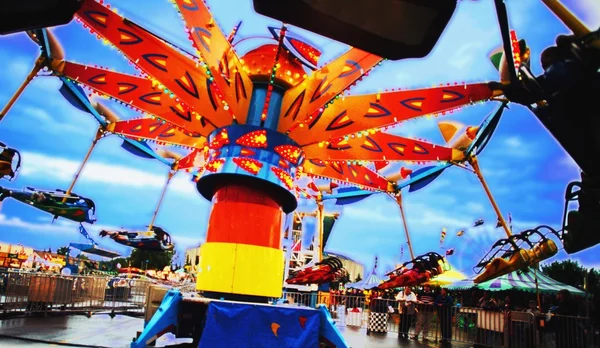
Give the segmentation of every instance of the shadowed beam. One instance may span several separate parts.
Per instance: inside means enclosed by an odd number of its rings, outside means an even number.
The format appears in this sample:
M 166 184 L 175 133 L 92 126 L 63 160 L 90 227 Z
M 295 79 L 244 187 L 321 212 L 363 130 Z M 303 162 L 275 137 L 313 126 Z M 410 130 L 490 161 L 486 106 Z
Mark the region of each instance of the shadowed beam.
M 178 98 L 191 108 L 192 117 L 196 117 L 207 104 L 213 109 L 214 115 L 210 122 L 217 127 L 225 126 L 231 123 L 231 117 L 219 102 L 213 84 L 198 68 L 199 63 L 170 46 L 161 39 L 132 22 L 119 16 L 111 10 L 93 0 L 84 0 L 82 7 L 77 13 L 77 17 L 90 28 L 93 33 L 106 39 L 114 45 L 131 61 L 144 72 L 162 85 L 157 87 L 170 98 Z
M 485 83 L 437 87 L 433 88 L 390 92 L 366 95 L 351 96 L 338 99 L 304 125 L 290 133 L 290 137 L 301 145 L 313 144 L 321 141 L 336 140 L 344 136 L 392 125 L 422 116 L 444 112 L 477 102 L 488 100 L 492 97 L 493 93 Z
M 224 101 L 230 113 L 238 123 L 245 123 L 253 87 L 251 80 L 243 69 L 242 63 L 232 47 L 230 42 L 216 23 L 204 1 L 200 0 L 174 0 L 190 32 L 190 38 L 204 61 L 208 65 L 207 69 L 210 73 L 218 90 L 219 98 Z
M 197 114 L 193 114 L 188 105 L 176 98 L 171 98 L 168 94 L 164 93 L 164 89 L 159 88 L 158 83 L 153 83 L 151 79 L 111 71 L 104 69 L 69 62 L 65 62 L 61 74 L 100 93 L 118 100 L 144 112 L 155 116 L 165 121 L 182 128 L 192 133 L 198 133 L 206 136 L 216 128 L 207 120 L 211 118 L 216 119 L 229 116 L 223 111 L 219 112 L 210 106 L 210 103 L 199 104 L 195 110 Z
M 355 185 L 363 189 L 387 192 L 392 189 L 392 185 L 388 180 L 377 173 L 364 166 L 356 164 L 349 164 L 344 161 L 324 161 L 316 159 L 310 159 L 305 161 L 302 167 L 302 172 L 310 177 L 321 178 L 327 178 L 345 184 Z
M 329 102 L 337 96 L 342 93 L 384 59 L 353 47 L 341 56 L 315 71 L 302 82 L 286 92 L 282 102 L 281 113 L 282 117 L 279 122 L 278 131 L 283 133 L 290 132 L 299 127 L 302 122 L 308 122 L 310 117 L 317 113 Z
M 190 148 L 203 149 L 206 144 L 206 138 L 200 135 L 192 136 L 179 130 L 171 124 L 163 122 L 159 120 L 150 118 L 138 118 L 140 119 L 123 120 L 112 123 L 107 126 L 107 131 L 112 133 L 121 135 L 136 140 L 148 140 L 156 143 L 160 145 L 176 145 Z
M 464 152 L 450 148 L 433 144 L 426 142 L 380 132 L 374 132 L 373 134 L 341 140 L 336 142 L 313 144 L 303 148 L 306 158 L 317 158 L 331 160 L 354 160 L 373 161 L 377 160 L 390 161 L 405 161 L 416 162 L 464 160 Z

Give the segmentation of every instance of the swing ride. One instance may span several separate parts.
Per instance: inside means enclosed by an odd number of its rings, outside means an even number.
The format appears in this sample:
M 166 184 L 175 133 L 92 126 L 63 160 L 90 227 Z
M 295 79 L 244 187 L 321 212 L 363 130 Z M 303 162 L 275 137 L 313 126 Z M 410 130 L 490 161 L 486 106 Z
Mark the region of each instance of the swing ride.
M 343 267 L 342 263 L 338 258 L 332 257 L 328 257 L 317 263 L 316 262 L 314 267 L 306 267 L 296 272 L 291 274 L 285 283 L 298 285 L 315 284 L 323 284 L 337 281 L 339 280 L 348 274 L 347 270 Z
M 56 219 L 60 217 L 81 223 L 86 222 L 92 224 L 96 221 L 95 214 L 95 203 L 90 199 L 73 193 L 60 190 L 53 191 L 49 190 L 36 189 L 31 187 L 27 187 L 22 191 L 15 191 L 0 187 L 0 202 L 7 198 L 11 198 L 51 214 Z
M 11 148 L 4 144 L 5 143 L 0 142 L 0 178 L 6 179 L 10 181 L 14 179 L 21 166 L 21 156 L 18 150 Z
M 445 259 L 446 258 L 435 252 L 428 252 L 404 263 L 398 268 L 386 274 L 389 278 L 378 286 L 379 289 L 387 289 L 399 287 L 416 286 L 427 282 L 436 276 L 443 274 L 446 271 L 450 270 L 448 263 L 446 263 Z M 407 267 L 412 264 L 412 267 Z
M 402 167 L 395 176 L 399 179 L 409 179 L 400 182 L 387 194 L 394 199 L 399 207 L 411 259 L 397 269 L 387 274 L 391 277 L 382 284 L 383 288 L 420 285 L 428 281 L 432 278 L 450 269 L 444 258 L 436 253 L 428 253 L 418 256 L 414 254 L 405 214 L 402 197 L 401 190 L 406 187 L 412 192 L 422 189 L 435 180 L 444 170 L 453 165 L 463 167 L 464 162 L 475 163 L 474 170 L 486 189 L 487 187 L 480 170 L 476 163 L 476 157 L 483 149 L 488 142 L 499 121 L 506 104 L 502 103 L 500 107 L 483 121 L 479 127 L 466 127 L 455 122 L 440 122 L 439 127 L 444 139 L 448 143 L 455 139 L 449 147 L 455 151 L 454 156 L 455 160 L 433 166 L 428 166 L 413 170 Z M 369 191 L 357 189 L 353 189 L 327 195 L 322 199 L 352 199 L 365 198 L 375 193 Z M 488 189 L 486 190 L 493 206 L 498 208 Z M 479 221 L 475 223 L 476 227 Z
M 169 158 L 174 160 L 169 171 L 166 183 L 164 187 L 150 222 L 146 230 L 142 231 L 126 230 L 112 231 L 104 230 L 100 231 L 100 236 L 104 237 L 108 236 L 116 242 L 120 244 L 144 250 L 157 251 L 172 251 L 174 247 L 170 234 L 160 227 L 154 225 L 157 216 L 170 182 L 177 172 L 181 170 L 188 170 L 196 166 L 201 166 L 203 162 L 196 161 L 198 155 L 198 151 L 193 151 L 186 156 L 182 156 L 166 149 L 160 149 L 156 152 L 164 158 Z
M 383 62 L 383 58 L 354 48 L 327 64 L 317 68 L 320 51 L 296 35 L 289 35 L 285 26 L 278 30 L 270 29 L 274 43 L 260 46 L 239 57 L 202 2 L 176 1 L 198 55 L 185 52 L 111 10 L 107 5 L 91 0 L 85 0 L 75 17 L 98 36 L 118 48 L 143 74 L 136 76 L 66 61 L 58 42 L 47 30 L 37 31 L 35 37 L 42 47 L 42 54 L 36 65 L 37 69 L 46 68 L 82 100 L 85 95 L 75 88 L 81 86 L 152 116 L 133 120 L 109 120 L 106 131 L 146 144 L 175 145 L 208 153 L 206 164 L 201 168 L 197 185 L 202 196 L 214 202 L 209 221 L 206 242 L 203 246 L 197 289 L 210 293 L 268 296 L 278 297 L 281 292 L 282 271 L 279 266 L 283 258 L 280 242 L 281 211 L 288 213 L 297 208 L 294 177 L 308 177 L 312 180 L 329 180 L 338 184 L 353 185 L 372 191 L 386 192 L 396 184 L 362 163 L 373 161 L 381 165 L 394 161 L 452 161 L 458 153 L 452 149 L 382 132 L 382 128 L 393 126 L 403 121 L 432 114 L 444 113 L 475 102 L 490 100 L 494 92 L 484 83 L 447 85 L 429 89 L 387 92 L 368 95 L 344 96 L 346 90 Z M 245 210 L 247 215 L 232 217 L 231 211 Z M 246 270 L 254 272 L 253 280 L 242 278 Z M 233 265 L 221 262 L 224 258 L 235 260 Z M 264 256 L 260 258 L 248 256 L 257 252 Z M 313 71 L 309 77 L 303 66 Z
M 282 214 L 296 210 L 299 179 L 306 179 L 317 187 L 316 180 L 359 188 L 351 192 L 338 189 L 339 198 L 358 199 L 376 193 L 386 193 L 396 200 L 406 226 L 400 190 L 407 186 L 413 192 L 426 186 L 450 166 L 470 167 L 481 182 L 507 236 L 498 246 L 507 254 L 481 261 L 482 277 L 494 278 L 512 267 L 517 268 L 539 262 L 555 252 L 550 239 L 533 232 L 512 235 L 481 174 L 477 158 L 496 126 L 506 102 L 479 127 L 467 127 L 451 145 L 450 140 L 461 132 L 446 123 L 439 128 L 449 146 L 440 146 L 383 132 L 405 121 L 427 115 L 444 114 L 473 103 L 497 100 L 500 96 L 519 101 L 519 95 L 528 84 L 525 52 L 521 52 L 521 44 L 510 36 L 505 7 L 501 0 L 496 1 L 504 47 L 499 66 L 500 74 L 507 70 L 509 84 L 498 83 L 450 84 L 428 89 L 394 91 L 362 95 L 346 95 L 347 91 L 383 61 L 383 57 L 353 48 L 326 64 L 319 66 L 320 51 L 283 26 L 279 29 L 271 28 L 272 42 L 255 48 L 240 56 L 236 50 L 233 35 L 225 36 L 203 1 L 173 0 L 196 52 L 187 52 L 122 16 L 101 1 L 83 0 L 75 18 L 100 39 L 116 47 L 142 74 L 132 75 L 67 61 L 56 39 L 45 29 L 36 31 L 34 38 L 40 45 L 42 52 L 29 76 L 0 114 L 0 121 L 29 82 L 44 68 L 63 82 L 64 92 L 81 108 L 94 115 L 101 125 L 98 134 L 112 133 L 124 138 L 124 149 L 171 164 L 148 146 L 149 142 L 164 146 L 179 146 L 196 151 L 206 158 L 197 175 L 197 189 L 204 198 L 212 202 L 206 239 L 202 247 L 197 286 L 209 298 L 240 299 L 254 302 L 281 295 L 282 263 L 281 236 Z M 405 225 L 412 260 L 390 275 L 389 286 L 416 284 L 444 272 L 444 256 L 431 252 L 415 257 Z M 148 117 L 129 120 L 105 119 L 86 97 L 82 87 L 102 96 L 129 106 Z M 339 264 L 332 259 L 319 259 L 308 269 L 301 270 L 287 281 L 316 282 L 328 278 L 335 279 Z M 386 178 L 379 172 L 387 163 L 400 161 L 423 163 L 438 162 L 437 166 L 404 170 Z M 156 335 L 159 325 L 148 325 L 134 346 Z M 574 21 L 554 6 L 548 5 L 571 28 Z M 324 195 L 318 190 L 317 206 L 322 217 Z M 60 202 L 71 201 L 73 183 Z M 597 49 L 598 39 L 590 39 L 585 46 Z M 590 33 L 583 30 L 572 31 L 579 37 Z M 151 223 L 147 231 L 155 234 L 158 229 Z M 574 236 L 573 226 L 567 226 L 568 235 Z M 525 81 L 518 82 L 517 67 Z M 334 188 L 330 186 L 327 194 L 332 196 Z
M 296 186 L 295 190 L 298 194 L 302 193 L 307 198 L 314 200 L 317 206 L 317 210 L 316 215 L 318 227 L 316 233 L 314 245 L 315 253 L 311 261 L 304 265 L 301 269 L 291 272 L 286 280 L 286 284 L 299 285 L 306 285 L 313 284 L 318 285 L 338 281 L 349 274 L 343 266 L 342 262 L 336 257 L 328 257 L 323 260 L 324 240 L 323 242 L 324 232 L 324 224 L 325 214 L 324 209 L 323 194 L 332 194 L 333 190 L 340 186 L 333 182 L 322 185 L 317 185 L 312 181 L 307 185 L 307 189 L 315 193 L 313 195 L 309 195 L 306 190 Z

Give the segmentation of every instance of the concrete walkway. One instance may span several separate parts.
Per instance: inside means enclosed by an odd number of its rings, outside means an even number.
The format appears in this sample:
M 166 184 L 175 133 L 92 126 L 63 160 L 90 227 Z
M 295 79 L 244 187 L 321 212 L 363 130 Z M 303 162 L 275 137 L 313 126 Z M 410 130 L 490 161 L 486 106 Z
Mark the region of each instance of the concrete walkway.
M 72 344 L 90 347 L 109 347 L 113 348 L 128 347 L 138 331 L 143 330 L 143 319 L 118 315 L 114 318 L 110 318 L 107 314 L 96 314 L 89 318 L 82 316 L 31 317 L 0 320 L 0 347 L 40 347 L 59 346 L 47 342 L 54 342 L 64 344 Z M 426 344 L 412 340 L 398 340 L 396 333 L 367 335 L 365 329 L 339 328 L 352 348 L 413 347 L 417 348 L 434 347 L 470 347 L 462 344 L 442 345 L 431 342 Z M 29 339 L 22 340 L 17 338 Z

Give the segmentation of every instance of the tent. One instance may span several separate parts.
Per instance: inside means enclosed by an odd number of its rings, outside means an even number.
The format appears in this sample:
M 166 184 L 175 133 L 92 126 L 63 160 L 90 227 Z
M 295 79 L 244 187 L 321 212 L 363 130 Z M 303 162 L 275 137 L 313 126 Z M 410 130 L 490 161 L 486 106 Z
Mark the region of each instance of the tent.
M 533 270 L 529 269 L 526 271 L 515 271 L 506 275 L 478 284 L 474 284 L 472 280 L 465 280 L 454 283 L 447 288 L 451 290 L 465 290 L 474 288 L 489 291 L 500 291 L 513 290 L 531 292 L 536 292 L 535 276 Z M 538 285 L 540 293 L 556 293 L 561 290 L 565 289 L 576 295 L 585 295 L 584 291 L 557 281 L 540 272 L 537 272 Z
M 372 289 L 380 285 L 383 281 L 376 273 L 378 259 L 376 256 L 374 266 L 370 274 L 367 278 L 355 283 L 350 283 L 345 285 L 346 288 L 350 289 L 350 288 L 363 290 L 367 290 Z

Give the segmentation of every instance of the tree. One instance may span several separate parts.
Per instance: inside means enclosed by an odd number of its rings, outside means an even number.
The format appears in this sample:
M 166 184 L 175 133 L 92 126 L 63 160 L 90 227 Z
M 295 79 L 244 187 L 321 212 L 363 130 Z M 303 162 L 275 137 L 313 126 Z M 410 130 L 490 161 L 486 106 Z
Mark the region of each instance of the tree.
M 64 246 L 57 249 L 56 254 L 65 256 L 68 252 L 69 254 L 69 248 L 68 246 Z M 49 252 L 51 252 L 50 250 Z
M 144 250 L 134 249 L 131 254 L 129 258 L 132 267 L 143 269 L 158 269 L 162 270 L 166 266 L 170 266 L 173 258 L 174 253 L 171 251 L 160 252 Z
M 362 279 L 361 274 L 359 273 L 356 278 L 354 282 L 356 283 L 361 281 Z
M 116 265 L 119 264 L 123 267 L 127 267 L 129 262 L 128 258 L 119 257 L 103 263 L 109 271 L 117 271 L 117 269 Z
M 553 279 L 565 284 L 580 288 L 583 288 L 584 282 L 586 275 L 587 269 L 586 269 L 576 261 L 569 260 L 555 261 L 550 264 L 541 266 L 541 272 Z

